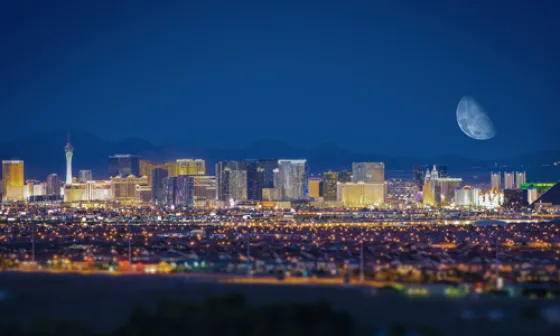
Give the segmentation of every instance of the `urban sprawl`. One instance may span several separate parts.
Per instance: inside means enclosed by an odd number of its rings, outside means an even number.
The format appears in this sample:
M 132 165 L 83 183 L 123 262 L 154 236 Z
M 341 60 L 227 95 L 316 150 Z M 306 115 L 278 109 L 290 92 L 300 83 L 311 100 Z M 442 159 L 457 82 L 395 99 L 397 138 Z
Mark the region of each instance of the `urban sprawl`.
M 66 175 L 63 180 L 56 174 L 49 175 L 45 181 L 25 180 L 23 160 L 2 160 L 2 205 L 0 209 L 0 266 L 3 270 L 127 274 L 172 274 L 224 281 L 335 283 L 405 286 L 410 295 L 427 295 L 431 291 L 422 285 L 443 284 L 446 294 L 457 295 L 488 290 L 518 289 L 529 283 L 547 284 L 545 295 L 558 295 L 551 285 L 560 282 L 560 184 L 528 181 L 524 171 L 490 172 L 487 184 L 468 186 L 460 177 L 450 177 L 446 165 L 415 166 L 413 178 L 386 179 L 384 162 L 356 162 L 346 171 L 330 171 L 311 176 L 306 159 L 261 159 L 217 162 L 214 176 L 207 175 L 206 160 L 189 158 L 159 163 L 151 162 L 134 155 L 114 155 L 109 157 L 109 179 L 95 180 L 91 170 L 80 170 L 77 177 L 72 174 L 73 147 L 69 139 L 64 149 L 66 156 Z

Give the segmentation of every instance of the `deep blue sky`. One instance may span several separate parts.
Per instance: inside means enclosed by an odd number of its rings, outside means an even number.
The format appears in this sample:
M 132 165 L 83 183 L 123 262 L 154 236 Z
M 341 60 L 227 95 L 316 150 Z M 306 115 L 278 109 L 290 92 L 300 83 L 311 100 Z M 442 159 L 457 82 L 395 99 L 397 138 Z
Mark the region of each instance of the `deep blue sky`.
M 420 156 L 443 154 L 456 154 L 480 158 L 500 157 L 544 149 L 558 149 L 560 141 L 560 113 L 557 101 L 560 91 L 560 13 L 558 1 L 546 0 L 338 1 L 230 1 L 154 1 L 80 0 L 48 1 L 3 0 L 0 4 L 0 101 L 4 137 L 51 129 L 82 128 L 109 139 L 141 137 L 157 144 L 178 143 L 230 148 L 265 139 L 279 139 L 305 148 L 328 142 L 361 152 Z M 455 120 L 455 106 L 463 95 L 473 95 L 491 116 L 497 128 L 497 137 L 489 141 L 473 141 L 462 134 Z

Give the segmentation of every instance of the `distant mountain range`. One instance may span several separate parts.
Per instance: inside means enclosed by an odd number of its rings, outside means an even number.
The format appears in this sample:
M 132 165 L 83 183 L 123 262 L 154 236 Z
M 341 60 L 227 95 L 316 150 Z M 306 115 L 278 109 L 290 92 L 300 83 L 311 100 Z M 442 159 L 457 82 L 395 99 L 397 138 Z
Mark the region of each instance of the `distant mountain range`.
M 280 141 L 272 140 L 259 141 L 238 149 L 227 149 L 205 148 L 198 144 L 186 144 L 166 146 L 157 146 L 143 139 L 134 138 L 121 141 L 107 141 L 86 131 L 73 131 L 71 140 L 74 150 L 73 162 L 74 174 L 81 169 L 93 169 L 94 178 L 106 178 L 108 174 L 108 156 L 114 154 L 135 154 L 149 160 L 161 161 L 179 158 L 202 158 L 206 160 L 209 175 L 214 173 L 214 163 L 220 160 L 230 160 L 260 158 L 307 158 L 311 173 L 318 173 L 330 170 L 351 170 L 351 162 L 370 161 L 380 161 L 385 162 L 388 177 L 411 176 L 415 164 L 428 165 L 436 163 L 448 165 L 450 175 L 459 176 L 484 182 L 489 180 L 488 172 L 495 169 L 508 170 L 522 169 L 527 171 L 528 181 L 560 181 L 560 166 L 553 166 L 554 162 L 560 161 L 560 150 L 552 151 L 542 151 L 494 161 L 474 159 L 453 155 L 445 155 L 433 157 L 401 157 L 360 153 L 344 149 L 332 144 L 326 144 L 308 149 L 291 146 Z M 63 174 L 65 170 L 65 156 L 63 148 L 66 142 L 66 134 L 59 132 L 45 132 L 22 136 L 0 144 L 0 159 L 24 159 L 26 178 L 45 179 L 48 174 L 53 173 Z

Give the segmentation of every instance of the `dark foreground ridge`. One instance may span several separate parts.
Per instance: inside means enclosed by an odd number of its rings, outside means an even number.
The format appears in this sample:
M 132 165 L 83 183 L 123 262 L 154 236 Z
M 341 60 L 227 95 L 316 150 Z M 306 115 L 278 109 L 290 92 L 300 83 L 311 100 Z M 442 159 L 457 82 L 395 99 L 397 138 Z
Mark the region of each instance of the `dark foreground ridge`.
M 502 299 L 453 300 L 440 298 L 420 299 L 405 298 L 394 294 L 371 294 L 370 290 L 357 287 L 328 286 L 249 285 L 194 281 L 176 277 L 146 276 L 93 276 L 2 273 L 0 277 L 0 288 L 5 294 L 0 304 L 0 325 L 6 326 L 0 335 L 37 335 L 32 330 L 42 330 L 41 335 L 373 335 L 384 329 L 387 335 L 405 335 L 405 330 L 414 330 L 420 335 L 557 335 L 558 328 L 547 323 L 540 315 L 541 308 L 559 305 L 558 301 L 546 300 Z

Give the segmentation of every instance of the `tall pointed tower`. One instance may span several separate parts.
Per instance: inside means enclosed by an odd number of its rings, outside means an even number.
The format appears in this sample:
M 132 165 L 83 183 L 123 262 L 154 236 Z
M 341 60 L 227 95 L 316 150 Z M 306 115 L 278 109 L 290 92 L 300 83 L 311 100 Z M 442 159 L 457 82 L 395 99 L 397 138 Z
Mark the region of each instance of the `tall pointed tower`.
M 433 205 L 434 199 L 433 195 L 432 178 L 431 174 L 429 169 L 427 169 L 424 180 L 423 189 L 423 204 L 428 205 Z
M 431 177 L 434 181 L 435 180 L 439 179 L 439 173 L 437 169 L 435 164 L 434 163 L 433 168 L 431 173 Z
M 68 133 L 68 137 L 66 146 L 64 148 L 66 155 L 66 184 L 72 184 L 72 161 L 73 151 L 74 149 L 70 142 L 70 133 Z

